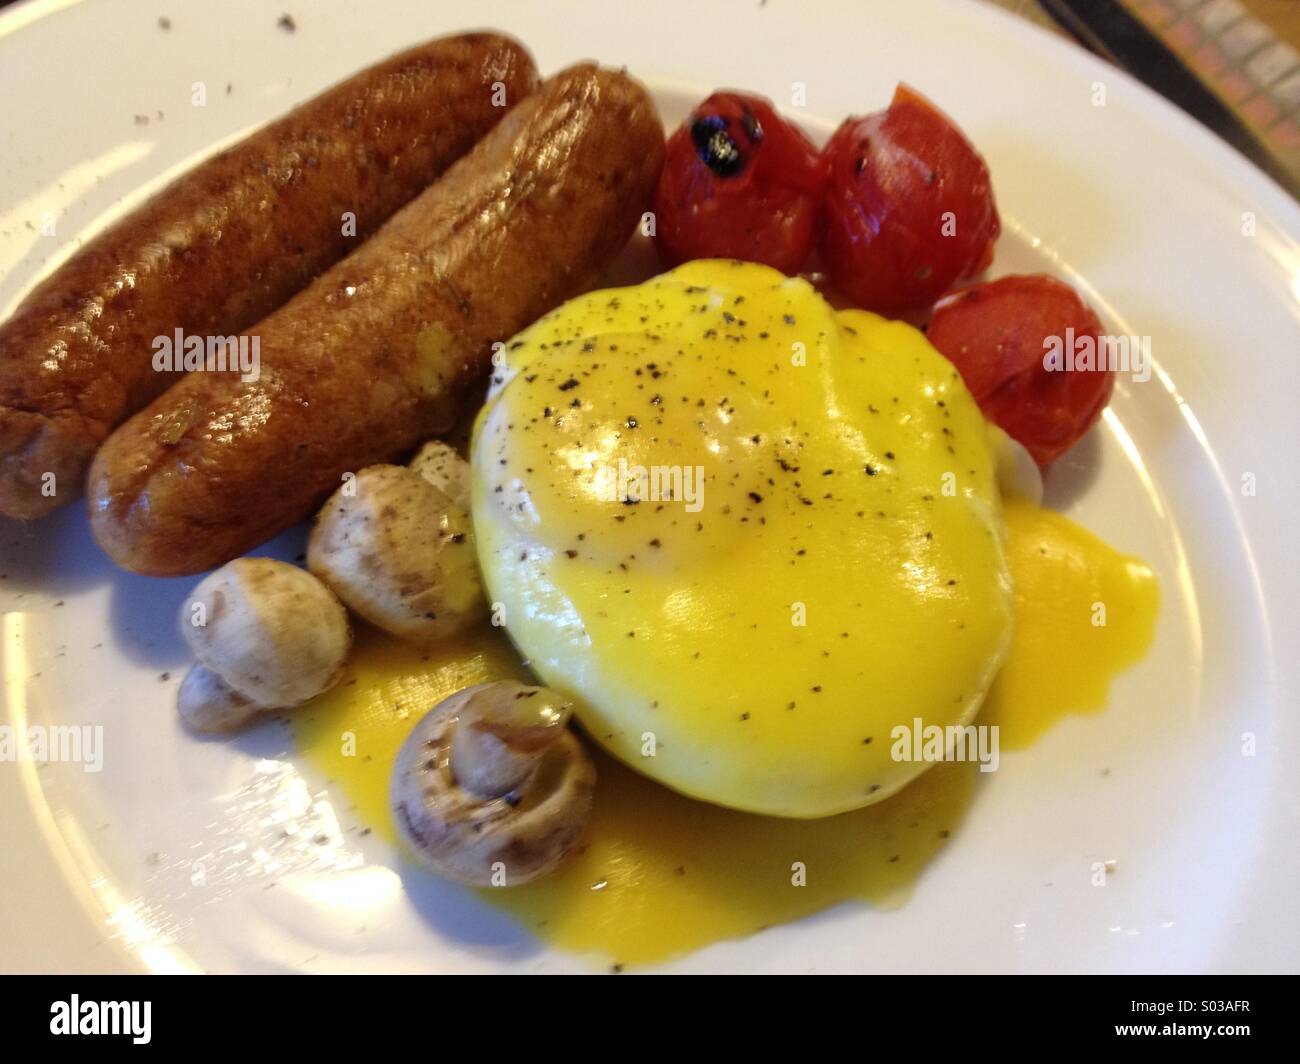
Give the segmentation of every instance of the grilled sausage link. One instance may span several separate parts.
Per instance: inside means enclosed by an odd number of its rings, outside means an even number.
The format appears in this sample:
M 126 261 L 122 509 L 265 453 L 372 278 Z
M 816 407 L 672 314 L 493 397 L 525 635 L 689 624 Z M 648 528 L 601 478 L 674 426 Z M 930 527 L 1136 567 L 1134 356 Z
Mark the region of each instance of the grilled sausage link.
M 78 497 L 89 459 L 110 431 L 175 381 L 175 374 L 154 371 L 154 338 L 180 330 L 198 336 L 229 336 L 253 325 L 345 255 L 459 158 L 537 83 L 535 67 L 523 46 L 501 35 L 478 33 L 440 39 L 409 50 L 352 77 L 185 174 L 79 251 L 30 294 L 0 330 L 0 515 L 34 518 Z M 345 211 L 355 218 L 355 233 L 345 234 Z
M 488 367 L 490 350 L 560 302 L 592 286 L 626 242 L 648 201 L 663 160 L 663 133 L 654 105 L 640 85 L 622 74 L 583 64 L 558 74 L 512 110 L 476 148 L 355 252 L 251 331 L 261 343 L 261 377 L 248 382 L 233 374 L 193 373 L 119 429 L 100 449 L 89 476 L 92 531 L 105 551 L 123 568 L 151 575 L 189 575 L 220 565 L 310 515 L 346 472 L 399 458 L 421 441 L 452 426 L 467 388 Z

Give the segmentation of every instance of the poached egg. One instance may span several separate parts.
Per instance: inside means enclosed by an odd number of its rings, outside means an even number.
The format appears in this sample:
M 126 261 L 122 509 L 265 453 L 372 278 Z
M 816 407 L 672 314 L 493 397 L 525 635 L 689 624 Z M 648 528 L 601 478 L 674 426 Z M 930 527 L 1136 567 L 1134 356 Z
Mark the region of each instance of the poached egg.
M 1011 645 L 1013 609 L 994 438 L 954 367 L 911 326 L 858 310 L 836 311 L 806 282 L 751 263 L 698 260 L 632 288 L 597 291 L 566 303 L 503 346 L 472 441 L 472 500 L 479 557 L 494 614 L 543 683 L 571 697 L 590 737 L 637 771 L 685 795 L 735 809 L 786 817 L 821 818 L 876 802 L 900 790 L 929 766 L 892 755 L 896 728 L 966 725 L 977 713 Z

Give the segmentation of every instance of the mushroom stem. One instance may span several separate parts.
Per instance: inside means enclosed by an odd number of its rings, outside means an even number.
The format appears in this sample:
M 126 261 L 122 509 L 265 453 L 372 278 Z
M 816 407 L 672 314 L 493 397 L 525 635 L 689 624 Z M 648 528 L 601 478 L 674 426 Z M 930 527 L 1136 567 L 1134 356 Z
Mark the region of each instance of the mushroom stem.
M 520 686 L 507 701 L 497 697 L 470 697 L 459 715 L 450 743 L 450 767 L 456 782 L 461 788 L 480 798 L 497 798 L 519 789 L 535 771 L 542 757 L 564 734 L 572 715 L 572 706 L 545 688 Z
M 216 673 L 197 663 L 190 670 L 182 683 L 178 693 L 178 711 L 187 726 L 199 733 L 216 733 L 237 730 L 266 708 L 235 691 Z

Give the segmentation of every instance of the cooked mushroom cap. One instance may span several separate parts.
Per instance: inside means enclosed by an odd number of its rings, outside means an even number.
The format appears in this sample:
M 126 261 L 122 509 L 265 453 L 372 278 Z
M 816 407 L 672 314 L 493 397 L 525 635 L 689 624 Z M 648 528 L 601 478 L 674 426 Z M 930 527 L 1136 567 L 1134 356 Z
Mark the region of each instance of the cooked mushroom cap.
M 183 680 L 178 692 L 178 711 L 184 723 L 193 731 L 204 733 L 218 733 L 238 730 L 264 709 L 232 689 L 218 676 L 202 664 L 195 664 Z
M 469 513 L 419 474 L 406 467 L 379 464 L 360 471 L 352 484 L 341 487 L 322 508 L 308 544 L 307 566 L 351 608 L 378 627 L 415 643 L 430 643 L 468 628 L 486 616 L 487 608 L 473 542 Z
M 398 830 L 421 861 L 437 873 L 472 886 L 515 886 L 552 872 L 573 846 L 590 816 L 596 778 L 595 767 L 577 736 L 563 724 L 569 719 L 567 706 L 548 722 L 545 711 L 565 705 L 555 693 L 506 680 L 464 689 L 441 702 L 422 719 L 398 753 L 393 770 L 391 794 Z M 514 785 L 498 794 L 481 794 L 467 787 L 452 766 L 467 761 L 456 749 L 462 730 L 486 723 L 480 734 L 494 731 L 513 756 L 503 758 L 499 749 L 475 774 L 474 782 L 492 792 L 513 779 Z M 518 701 L 535 698 L 543 719 L 517 728 L 508 720 Z M 531 768 L 519 778 L 518 761 L 531 761 Z
M 423 476 L 447 495 L 458 505 L 468 510 L 470 506 L 470 491 L 471 479 L 469 465 L 451 445 L 439 440 L 431 440 L 421 448 L 409 464 L 409 468 Z
M 303 569 L 270 558 L 241 558 L 229 563 L 202 580 L 182 607 L 181 632 L 200 663 L 219 676 L 229 688 L 261 707 L 273 708 L 299 705 L 332 686 L 340 676 L 352 641 L 346 610 L 324 584 Z

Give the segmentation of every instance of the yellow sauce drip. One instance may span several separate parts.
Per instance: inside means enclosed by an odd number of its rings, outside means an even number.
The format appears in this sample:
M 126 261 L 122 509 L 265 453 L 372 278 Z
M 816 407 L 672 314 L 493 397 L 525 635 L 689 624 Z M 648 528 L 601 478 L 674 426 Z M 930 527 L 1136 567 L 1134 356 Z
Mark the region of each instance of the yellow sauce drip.
M 1005 512 L 1009 532 L 1008 555 L 1014 585 L 1016 622 L 1011 650 L 982 709 L 978 723 L 999 726 L 1002 749 L 1026 748 L 1063 716 L 1104 710 L 1112 678 L 1141 659 L 1150 645 L 1159 606 L 1159 586 L 1150 568 L 1138 559 L 1121 554 L 1067 518 L 1018 500 L 1009 500 Z
M 937 765 L 886 802 L 821 820 L 787 820 L 738 812 L 684 798 L 598 753 L 599 782 L 593 817 L 580 848 L 555 875 L 530 885 L 478 892 L 487 902 L 511 912 L 523 926 L 554 946 L 598 957 L 603 963 L 648 964 L 805 916 L 843 901 L 858 900 L 882 907 L 901 904 L 923 868 L 959 826 L 974 796 L 980 774 L 975 763 Z M 1023 747 L 1068 713 L 1098 711 L 1114 676 L 1140 658 L 1152 640 L 1159 592 L 1152 571 L 1057 514 L 1013 501 L 1007 507 L 1010 564 L 1016 587 L 1016 634 L 1009 657 L 978 724 L 1000 724 L 1002 748 Z M 363 824 L 395 840 L 388 804 L 389 771 L 396 750 L 423 712 L 460 687 L 497 678 L 527 678 L 517 656 L 500 631 L 486 629 L 424 651 L 412 648 L 372 631 L 362 631 L 343 683 L 293 716 L 296 739 L 305 758 Z M 1105 603 L 1105 625 L 1094 625 L 1095 603 Z

